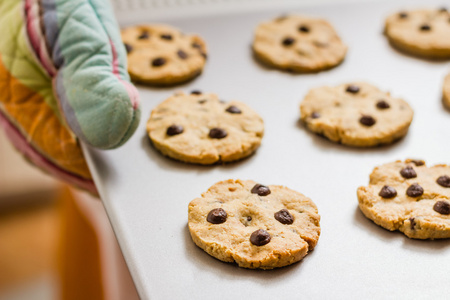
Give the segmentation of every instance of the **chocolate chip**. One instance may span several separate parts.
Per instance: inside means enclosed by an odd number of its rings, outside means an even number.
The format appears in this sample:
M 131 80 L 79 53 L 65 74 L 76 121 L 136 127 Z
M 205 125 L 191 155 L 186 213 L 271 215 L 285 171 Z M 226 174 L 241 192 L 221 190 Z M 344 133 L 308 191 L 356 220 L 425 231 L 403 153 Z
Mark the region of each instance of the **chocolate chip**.
M 450 177 L 446 175 L 443 175 L 438 178 L 436 182 L 443 187 L 447 187 L 446 188 L 450 187 Z
M 423 195 L 424 191 L 424 190 L 419 184 L 415 183 L 411 185 L 410 185 L 407 190 L 406 193 L 408 196 L 413 197 L 419 197 Z
M 205 99 L 201 99 L 203 100 L 199 100 L 198 103 L 203 104 L 208 101 Z
M 376 122 L 376 120 L 371 116 L 367 115 L 363 115 L 360 119 L 359 121 L 361 124 L 369 127 L 374 125 Z
M 217 209 L 213 209 L 208 213 L 207 217 L 207 221 L 213 224 L 220 224 L 225 222 L 227 218 L 227 214 L 225 210 L 221 208 L 215 208 Z
M 408 14 L 405 12 L 401 12 L 398 14 L 399 18 L 404 19 L 408 17 Z
M 380 196 L 384 198 L 393 198 L 397 196 L 397 192 L 393 187 L 386 185 L 380 190 L 379 195 Z
M 274 218 L 283 224 L 292 224 L 294 221 L 293 217 L 289 212 L 287 209 L 281 209 L 281 210 L 277 212 L 274 214 Z
M 162 39 L 168 40 L 172 40 L 172 38 L 173 40 L 172 35 L 168 34 L 161 34 L 160 37 Z
M 138 37 L 139 40 L 145 39 L 149 39 L 150 36 L 148 31 L 143 31 Z
M 358 86 L 354 85 L 349 85 L 346 90 L 346 92 L 347 92 L 355 94 L 359 92 L 360 90 L 360 88 Z
M 166 133 L 167 135 L 172 136 L 180 134 L 184 132 L 184 130 L 183 126 L 174 124 L 168 127 Z
M 434 210 L 439 213 L 445 215 L 449 215 L 450 213 L 450 203 L 449 203 L 446 201 L 437 201 L 433 207 L 433 211 Z
M 205 59 L 209 58 L 208 57 L 206 53 L 202 52 L 201 51 L 201 56 Z
M 416 224 L 415 219 L 414 217 L 410 217 L 409 219 L 410 223 L 410 226 L 411 230 L 414 230 Z
M 188 58 L 188 54 L 184 51 L 182 50 L 178 50 L 177 53 L 178 57 L 182 59 L 186 59 Z
M 301 33 L 302 32 L 306 33 L 310 32 L 310 28 L 305 25 L 301 25 L 298 29 Z
M 251 193 L 256 194 L 258 194 L 260 196 L 266 196 L 270 194 L 271 192 L 268 186 L 257 184 L 252 188 Z
M 241 110 L 237 107 L 232 105 L 233 106 L 229 106 L 226 110 L 228 112 L 234 114 L 241 114 Z
M 193 90 L 192 89 L 191 94 L 196 95 L 200 95 L 203 93 L 201 91 L 197 90 Z
M 420 30 L 423 31 L 429 31 L 431 30 L 431 26 L 427 24 L 424 24 L 420 26 Z
M 265 230 L 264 229 L 260 229 L 253 232 L 250 237 L 250 241 L 253 245 L 258 246 L 262 246 L 267 244 L 270 242 L 271 238 L 270 234 Z
M 417 177 L 417 175 L 415 171 L 411 166 L 408 166 L 404 168 L 400 171 L 400 173 L 404 178 L 408 179 Z
M 200 49 L 203 47 L 198 43 L 195 42 L 190 45 L 194 48 Z
M 411 159 L 407 161 L 414 163 L 416 166 L 421 166 L 425 165 L 425 162 L 422 160 L 417 160 Z
M 445 7 L 441 7 L 440 9 L 439 7 L 439 12 L 447 12 L 447 8 Z
M 285 38 L 282 42 L 282 43 L 284 46 L 288 46 L 292 45 L 295 41 L 293 38 L 289 37 Z
M 317 112 L 313 112 L 311 115 L 311 118 L 314 119 L 320 118 L 321 115 Z
M 152 66 L 157 67 L 164 65 L 166 62 L 167 61 L 163 58 L 157 58 L 152 61 Z
M 133 48 L 132 46 L 126 43 L 124 43 L 125 48 L 127 53 L 128 53 L 132 52 Z
M 247 220 L 249 223 L 252 219 L 252 217 L 251 216 L 247 216 Z
M 376 105 L 377 108 L 382 109 L 386 109 L 390 108 L 389 102 L 388 104 L 385 100 L 379 100 Z
M 212 128 L 209 133 L 209 136 L 210 138 L 219 139 L 225 138 L 227 136 L 227 132 L 223 129 L 219 128 Z

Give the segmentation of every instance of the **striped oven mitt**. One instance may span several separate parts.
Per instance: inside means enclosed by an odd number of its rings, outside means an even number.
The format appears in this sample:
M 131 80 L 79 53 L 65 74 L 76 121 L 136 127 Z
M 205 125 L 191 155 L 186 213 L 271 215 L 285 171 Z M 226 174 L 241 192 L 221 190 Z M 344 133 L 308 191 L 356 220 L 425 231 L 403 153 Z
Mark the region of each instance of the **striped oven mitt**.
M 0 0 L 0 123 L 15 146 L 30 161 L 51 174 L 77 186 L 96 193 L 96 189 L 79 144 L 79 139 L 95 148 L 108 149 L 118 147 L 127 141 L 137 127 L 140 117 L 139 98 L 137 90 L 129 81 L 126 65 L 126 53 L 121 40 L 119 30 L 108 0 Z

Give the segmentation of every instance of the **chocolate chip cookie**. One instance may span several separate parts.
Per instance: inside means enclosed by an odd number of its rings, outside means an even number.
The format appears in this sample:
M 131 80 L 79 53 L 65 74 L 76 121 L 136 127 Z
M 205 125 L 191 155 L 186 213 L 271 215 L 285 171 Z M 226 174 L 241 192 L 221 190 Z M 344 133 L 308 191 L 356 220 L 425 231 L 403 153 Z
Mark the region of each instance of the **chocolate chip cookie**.
M 352 146 L 363 147 L 369 147 L 391 143 L 406 135 L 413 118 L 413 112 L 408 103 L 401 99 L 392 97 L 389 93 L 384 92 L 369 84 L 360 82 L 356 83 L 344 84 L 334 87 L 322 87 L 311 89 L 305 97 L 300 106 L 301 119 L 311 131 L 323 135 L 332 141 Z
M 447 108 L 450 109 L 450 74 L 449 74 L 445 77 L 443 87 L 443 101 Z
M 260 24 L 256 29 L 254 37 L 253 48 L 256 57 L 265 64 L 281 69 L 296 72 L 314 72 L 334 67 L 342 62 L 347 52 L 347 48 L 343 43 L 332 26 L 325 20 L 295 15 L 280 17 L 271 21 Z
M 177 29 L 167 25 L 156 24 L 154 25 L 141 25 L 127 28 L 122 31 L 122 39 L 128 54 L 128 71 L 132 80 L 153 85 L 171 85 L 187 81 L 195 77 L 201 73 L 205 64 L 207 57 L 207 51 L 205 42 L 198 35 L 185 35 Z
M 274 185 L 267 186 L 250 180 L 227 180 L 215 184 L 199 198 L 193 200 L 189 205 L 189 218 L 188 222 L 190 234 L 195 244 L 212 256 L 226 262 L 235 262 L 241 267 L 255 269 L 255 268 L 268 269 L 290 265 L 300 260 L 316 247 L 320 233 L 320 218 L 315 204 L 308 198 L 297 192 L 282 186 Z
M 438 165 L 428 168 L 422 160 L 413 160 L 409 159 L 403 162 L 399 161 L 376 167 L 370 176 L 369 187 L 359 187 L 357 192 L 360 208 L 366 217 L 372 220 L 377 224 L 391 231 L 398 230 L 402 232 L 408 237 L 418 239 L 431 239 L 450 238 L 450 167 L 446 165 Z
M 219 100 L 217 95 L 209 93 L 204 94 L 199 91 L 195 91 L 189 95 L 178 93 L 159 104 L 152 112 L 147 124 L 147 131 L 154 146 L 163 154 L 180 161 L 199 164 L 212 164 L 220 162 L 231 162 L 249 156 L 260 146 L 264 131 L 264 126 L 262 118 L 244 103 L 237 101 L 226 102 Z
M 422 57 L 443 59 L 444 58 L 450 58 L 450 14 L 446 8 L 438 8 L 436 9 L 424 9 L 420 10 L 404 11 L 390 15 L 386 20 L 385 27 L 385 33 L 391 44 L 395 47 L 405 52 Z

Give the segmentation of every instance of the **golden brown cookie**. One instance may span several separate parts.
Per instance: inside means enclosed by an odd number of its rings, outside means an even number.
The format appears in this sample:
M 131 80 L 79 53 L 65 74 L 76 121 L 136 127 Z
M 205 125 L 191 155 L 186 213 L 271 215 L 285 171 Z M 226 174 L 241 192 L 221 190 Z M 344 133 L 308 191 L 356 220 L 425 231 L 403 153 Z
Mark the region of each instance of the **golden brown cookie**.
M 121 31 L 122 39 L 128 54 L 128 71 L 132 80 L 153 85 L 171 85 L 187 81 L 195 77 L 201 73 L 206 62 L 207 56 L 206 44 L 198 35 L 185 35 L 177 29 L 167 25 L 156 24 L 154 25 L 141 25 L 127 28 Z
M 445 77 L 443 87 L 443 101 L 447 108 L 450 109 L 450 74 L 449 74 Z
M 147 124 L 147 131 L 154 146 L 165 155 L 180 161 L 199 164 L 213 164 L 219 162 L 229 162 L 241 159 L 250 155 L 259 147 L 264 133 L 264 126 L 262 118 L 244 103 L 237 101 L 224 102 L 219 100 L 218 96 L 210 93 L 203 94 L 195 90 L 192 94 L 186 95 L 182 93 L 176 94 L 159 104 L 152 112 Z
M 385 25 L 385 33 L 391 44 L 395 47 L 405 52 L 422 57 L 442 59 L 443 58 L 450 58 L 450 14 L 444 7 L 439 9 L 424 9 L 420 10 L 404 11 L 390 15 L 386 20 Z
M 240 267 L 249 268 L 271 269 L 289 265 L 301 260 L 309 251 L 313 250 L 318 241 L 320 233 L 319 216 L 316 206 L 310 199 L 299 193 L 283 186 L 273 185 L 265 186 L 250 180 L 227 180 L 215 184 L 199 198 L 193 200 L 189 205 L 189 230 L 194 243 L 213 257 L 226 262 L 236 262 Z
M 292 15 L 288 16 L 284 16 L 268 22 L 262 23 L 256 28 L 253 44 L 253 49 L 257 58 L 266 64 L 281 69 L 296 72 L 314 72 L 334 67 L 342 62 L 346 54 L 347 48 L 343 43 L 333 28 L 327 21 L 303 16 Z
M 389 144 L 403 137 L 407 132 L 413 117 L 413 112 L 408 103 L 401 99 L 392 97 L 389 93 L 384 92 L 369 84 L 361 82 L 349 84 L 344 84 L 334 87 L 322 87 L 311 89 L 305 97 L 300 106 L 301 119 L 311 131 L 318 133 L 333 141 L 352 146 L 363 147 L 371 147 L 383 144 Z
M 370 184 L 366 187 L 359 187 L 357 192 L 360 208 L 366 217 L 372 220 L 377 224 L 391 231 L 398 230 L 402 232 L 408 237 L 418 239 L 431 239 L 450 238 L 450 167 L 446 165 L 438 165 L 428 168 L 422 160 L 408 160 L 386 164 L 375 168 L 370 177 Z

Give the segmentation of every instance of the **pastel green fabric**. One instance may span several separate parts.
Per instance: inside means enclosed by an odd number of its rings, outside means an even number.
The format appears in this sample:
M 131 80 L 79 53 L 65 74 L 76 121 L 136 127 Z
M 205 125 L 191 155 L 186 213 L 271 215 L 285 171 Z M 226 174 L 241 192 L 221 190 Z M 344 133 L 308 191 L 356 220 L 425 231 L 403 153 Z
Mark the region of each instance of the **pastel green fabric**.
M 130 83 L 126 68 L 126 53 L 120 38 L 119 30 L 108 1 L 90 0 L 0 0 L 0 93 L 0 124 L 17 149 L 30 161 L 47 172 L 72 184 L 96 193 L 96 189 L 79 143 L 79 139 L 95 147 L 106 149 L 117 147 L 125 143 L 134 132 L 140 119 L 139 96 L 135 87 Z
M 79 0 L 75 1 L 59 0 L 53 1 L 45 0 L 46 8 L 52 7 L 53 11 L 49 9 L 44 16 L 45 27 L 58 28 L 58 35 L 56 40 L 52 37 L 47 37 L 47 44 L 51 45 L 53 62 L 58 70 L 56 78 L 55 87 L 59 101 L 67 122 L 74 133 L 85 142 L 95 147 L 108 149 L 122 145 L 134 133 L 140 118 L 140 111 L 138 105 L 138 94 L 134 87 L 129 83 L 129 78 L 126 68 L 126 53 L 120 37 L 119 30 L 107 1 L 90 0 Z

